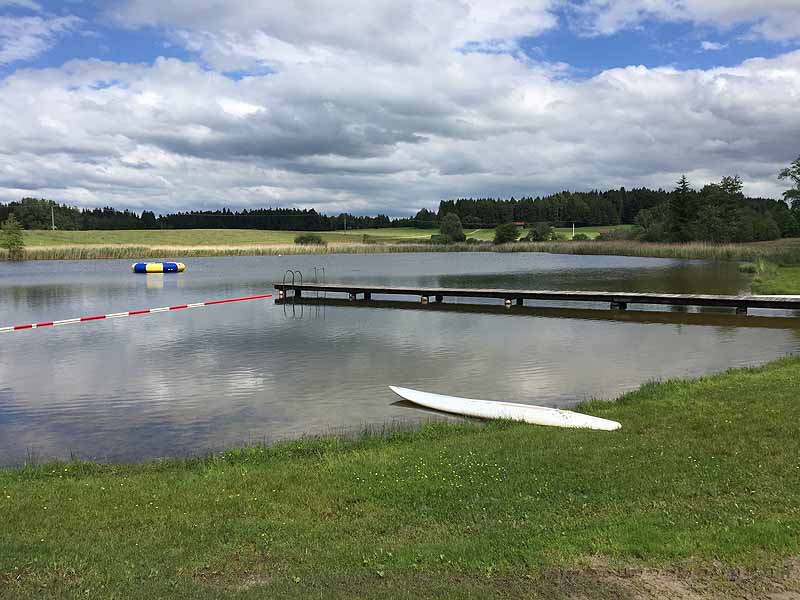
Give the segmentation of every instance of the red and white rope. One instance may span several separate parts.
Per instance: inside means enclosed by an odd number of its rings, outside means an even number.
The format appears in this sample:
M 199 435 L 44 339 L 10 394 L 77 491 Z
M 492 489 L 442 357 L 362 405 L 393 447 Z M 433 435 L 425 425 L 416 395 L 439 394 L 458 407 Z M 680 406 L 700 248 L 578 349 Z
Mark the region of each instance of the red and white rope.
M 87 316 L 83 317 L 26 324 L 12 326 L 0 327 L 0 332 L 6 332 L 40 328 L 54 326 L 125 317 L 147 314 L 202 307 L 237 302 L 269 298 L 272 297 L 272 293 L 259 295 L 201 302 L 188 304 L 183 304 L 157 308 L 144 309 L 100 315 Z

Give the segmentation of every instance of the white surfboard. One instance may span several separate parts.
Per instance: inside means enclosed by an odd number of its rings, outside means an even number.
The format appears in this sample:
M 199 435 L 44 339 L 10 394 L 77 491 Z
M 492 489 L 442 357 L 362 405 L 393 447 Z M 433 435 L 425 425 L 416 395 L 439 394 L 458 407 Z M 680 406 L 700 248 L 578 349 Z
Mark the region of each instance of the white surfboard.
M 621 424 L 614 421 L 566 410 L 516 403 L 464 398 L 431 393 L 395 386 L 389 386 L 394 393 L 418 405 L 435 410 L 466 416 L 490 419 L 505 419 L 516 420 L 539 425 L 612 431 L 620 428 Z

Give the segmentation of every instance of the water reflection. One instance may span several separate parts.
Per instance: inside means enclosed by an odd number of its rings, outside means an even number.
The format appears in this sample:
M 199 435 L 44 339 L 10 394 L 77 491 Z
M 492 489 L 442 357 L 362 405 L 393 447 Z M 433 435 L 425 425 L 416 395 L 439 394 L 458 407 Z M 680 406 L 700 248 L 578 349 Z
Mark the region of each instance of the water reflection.
M 18 462 L 32 448 L 45 457 L 84 456 L 108 461 L 194 453 L 254 439 L 274 439 L 370 423 L 430 416 L 392 404 L 397 400 L 385 386 L 396 384 L 450 394 L 565 406 L 589 397 L 611 398 L 650 379 L 700 374 L 763 361 L 800 349 L 798 319 L 744 317 L 716 312 L 620 312 L 539 307 L 505 309 L 500 306 L 420 305 L 392 302 L 308 301 L 279 305 L 267 300 L 5 335 L 0 341 L 0 463 Z M 3 325 L 263 293 L 288 267 L 308 271 L 322 262 L 329 280 L 439 286 L 610 289 L 641 291 L 738 293 L 745 284 L 734 265 L 616 257 L 568 257 L 548 255 L 424 255 L 260 257 L 191 260 L 180 276 L 162 275 L 158 285 L 130 273 L 129 260 L 0 265 L 0 318 Z

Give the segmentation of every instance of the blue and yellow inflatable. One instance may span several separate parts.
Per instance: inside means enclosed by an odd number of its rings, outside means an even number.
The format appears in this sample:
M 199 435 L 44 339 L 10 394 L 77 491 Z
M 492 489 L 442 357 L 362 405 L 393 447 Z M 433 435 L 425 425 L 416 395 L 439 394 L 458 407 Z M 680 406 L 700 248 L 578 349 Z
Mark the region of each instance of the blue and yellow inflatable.
M 158 273 L 183 272 L 185 268 L 184 263 L 176 262 L 159 262 L 155 263 L 136 263 L 131 266 L 134 273 Z

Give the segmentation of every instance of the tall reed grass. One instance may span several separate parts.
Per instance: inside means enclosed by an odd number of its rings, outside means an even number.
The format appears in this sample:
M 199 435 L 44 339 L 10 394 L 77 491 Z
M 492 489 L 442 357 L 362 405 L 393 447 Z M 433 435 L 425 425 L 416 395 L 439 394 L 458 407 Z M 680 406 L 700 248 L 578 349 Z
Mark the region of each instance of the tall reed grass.
M 298 245 L 294 244 L 181 246 L 109 245 L 41 246 L 25 248 L 24 260 L 138 259 L 228 256 L 269 256 L 315 254 L 355 254 L 433 252 L 536 252 L 584 255 L 610 255 L 726 261 L 747 261 L 755 263 L 759 260 L 768 260 L 780 265 L 800 265 L 800 238 L 777 241 L 743 244 L 714 244 L 699 242 L 679 244 L 664 244 L 627 241 L 581 241 L 519 242 L 496 246 L 490 243 L 459 243 L 455 244 L 407 243 L 330 243 L 326 246 Z M 0 249 L 0 260 L 8 260 L 8 252 Z
M 514 252 L 542 252 L 587 255 L 611 255 L 685 259 L 697 259 L 721 261 L 748 261 L 769 260 L 782 265 L 800 264 L 800 239 L 788 239 L 772 242 L 762 242 L 742 244 L 714 244 L 702 242 L 694 242 L 678 244 L 649 243 L 630 241 L 568 241 L 546 242 L 519 242 L 500 247 L 500 250 Z

